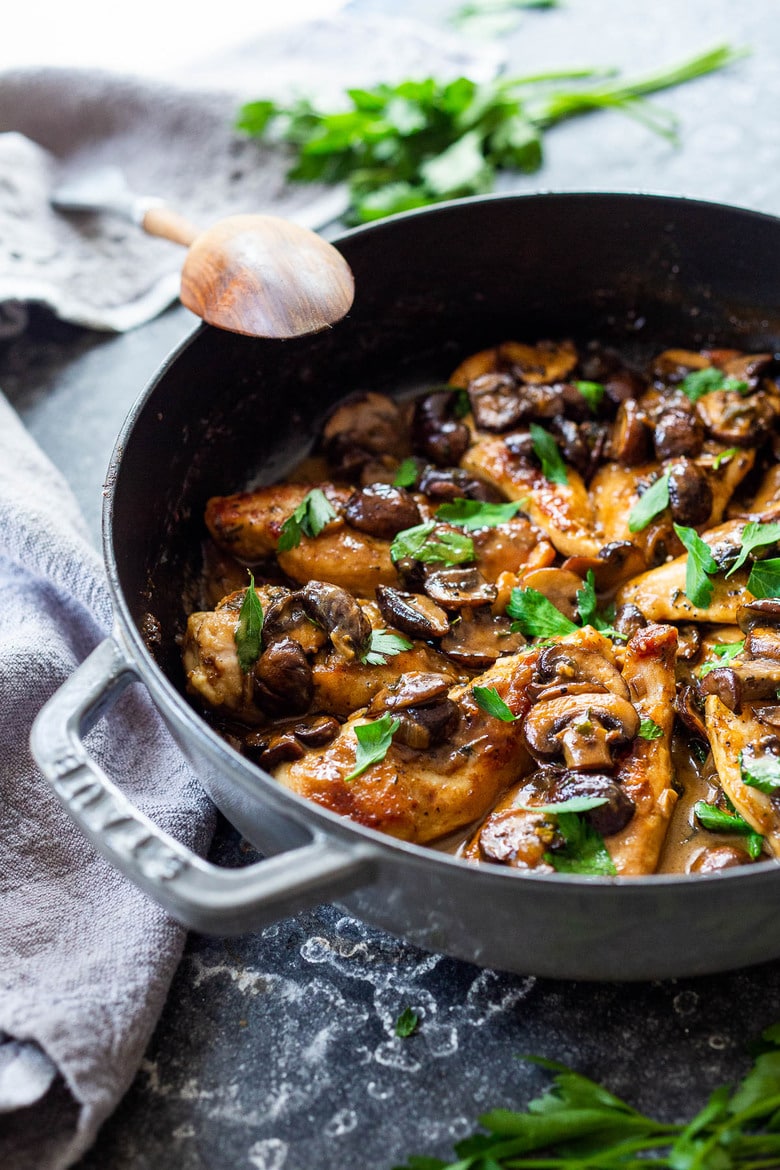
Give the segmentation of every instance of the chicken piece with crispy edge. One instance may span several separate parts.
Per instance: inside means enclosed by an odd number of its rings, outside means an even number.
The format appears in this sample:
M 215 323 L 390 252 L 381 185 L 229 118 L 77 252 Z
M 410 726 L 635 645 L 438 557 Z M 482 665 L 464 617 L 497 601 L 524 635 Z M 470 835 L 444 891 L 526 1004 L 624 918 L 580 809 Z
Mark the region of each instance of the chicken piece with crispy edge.
M 636 736 L 614 772 L 614 781 L 628 809 L 635 810 L 626 824 L 603 839 L 618 874 L 625 876 L 652 873 L 656 870 L 669 819 L 677 799 L 672 784 L 671 735 L 674 718 L 676 631 L 673 627 L 656 625 L 635 633 L 625 650 L 622 678 L 639 720 L 651 720 L 657 729 L 653 739 Z M 502 862 L 518 869 L 552 872 L 548 852 L 555 817 L 535 811 L 533 805 L 547 802 L 528 775 L 515 785 L 479 828 L 463 852 L 465 859 L 482 864 L 500 854 Z M 600 653 L 607 663 L 614 664 L 611 647 L 601 636 L 586 628 L 579 637 L 560 639 L 558 645 L 578 644 Z M 604 785 L 605 777 L 582 770 L 582 795 L 598 794 L 594 779 Z M 566 798 L 579 794 L 576 769 L 566 774 Z M 600 695 L 583 693 L 577 697 L 582 704 L 596 703 Z
M 217 714 L 256 726 L 269 722 L 268 715 L 257 702 L 255 672 L 242 672 L 239 664 L 235 636 L 239 607 L 244 595 L 243 590 L 224 599 L 215 610 L 195 613 L 189 617 L 183 645 L 183 661 L 188 691 L 205 707 Z M 424 642 L 413 641 L 411 648 L 388 657 L 384 664 L 368 665 L 328 645 L 320 631 L 320 638 L 302 647 L 311 657 L 312 697 L 308 713 L 327 714 L 341 718 L 366 705 L 378 691 L 407 671 L 428 671 L 449 675 L 454 683 L 459 675 L 453 663 Z M 273 601 L 290 594 L 284 587 L 257 585 L 256 591 L 265 612 Z M 375 603 L 363 602 L 360 607 L 374 629 L 386 629 Z M 311 625 L 312 637 L 316 636 L 316 627 Z M 300 639 L 300 632 L 291 635 Z
M 507 656 L 470 683 L 451 688 L 447 697 L 458 709 L 457 726 L 440 745 L 422 752 L 392 741 L 384 758 L 350 780 L 346 778 L 355 770 L 357 743 L 355 727 L 370 721 L 359 711 L 343 726 L 337 738 L 328 746 L 309 750 L 301 759 L 280 765 L 273 773 L 277 782 L 325 808 L 400 839 L 423 844 L 445 837 L 485 815 L 506 786 L 531 766 L 522 731 L 522 718 L 531 705 L 526 691 L 533 672 L 537 651 Z M 486 713 L 475 700 L 474 685 L 493 688 L 519 720 L 506 723 Z
M 753 751 L 767 736 L 767 728 L 759 722 L 750 706 L 745 704 L 740 714 L 732 711 L 713 693 L 705 698 L 705 724 L 721 787 L 738 813 L 755 831 L 763 836 L 773 856 L 780 859 L 780 815 L 773 797 L 744 782 L 740 762 L 741 753 Z

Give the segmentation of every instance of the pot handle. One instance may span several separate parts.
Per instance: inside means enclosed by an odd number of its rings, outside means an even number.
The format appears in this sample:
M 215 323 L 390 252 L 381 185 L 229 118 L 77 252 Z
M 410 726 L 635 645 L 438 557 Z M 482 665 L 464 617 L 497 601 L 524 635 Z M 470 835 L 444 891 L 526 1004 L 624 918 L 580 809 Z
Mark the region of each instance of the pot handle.
M 318 904 L 371 881 L 372 856 L 366 848 L 342 846 L 315 832 L 310 842 L 280 855 L 243 868 L 227 869 L 209 863 L 156 826 L 121 793 L 87 752 L 82 738 L 130 682 L 138 680 L 137 670 L 116 639 L 110 637 L 100 644 L 47 702 L 34 721 L 30 740 L 33 757 L 67 811 L 98 851 L 186 927 L 209 933 L 239 934 L 287 916 L 307 906 Z

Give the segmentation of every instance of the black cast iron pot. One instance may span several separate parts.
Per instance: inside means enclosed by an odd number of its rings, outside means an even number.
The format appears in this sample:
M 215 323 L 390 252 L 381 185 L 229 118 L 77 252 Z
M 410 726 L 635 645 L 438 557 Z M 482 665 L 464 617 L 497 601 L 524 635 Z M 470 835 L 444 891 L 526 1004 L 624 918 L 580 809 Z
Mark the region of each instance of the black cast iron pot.
M 176 636 L 185 624 L 183 597 L 198 570 L 206 499 L 279 477 L 313 438 L 329 406 L 353 390 L 405 391 L 440 382 L 465 354 L 509 338 L 597 338 L 646 356 L 668 346 L 698 348 L 710 343 L 750 350 L 780 349 L 780 220 L 721 205 L 641 195 L 568 194 L 476 199 L 412 213 L 346 234 L 338 243 L 356 274 L 357 298 L 349 318 L 327 333 L 290 342 L 254 341 L 202 326 L 167 361 L 131 413 L 112 458 L 104 516 L 105 555 L 116 616 L 115 633 L 95 651 L 43 710 L 32 733 L 35 757 L 67 808 L 99 850 L 177 918 L 196 929 L 225 934 L 253 929 L 305 906 L 336 898 L 353 913 L 418 944 L 487 966 L 554 977 L 623 980 L 713 972 L 780 956 L 780 870 L 770 861 L 711 875 L 621 879 L 522 874 L 488 866 L 475 870 L 452 856 L 397 841 L 338 817 L 282 789 L 211 730 L 184 698 Z M 221 870 L 193 855 L 139 814 L 88 757 L 80 737 L 123 686 L 140 678 L 216 804 L 269 859 L 247 869 Z M 159 621 L 164 641 L 153 657 L 143 639 L 147 613 Z

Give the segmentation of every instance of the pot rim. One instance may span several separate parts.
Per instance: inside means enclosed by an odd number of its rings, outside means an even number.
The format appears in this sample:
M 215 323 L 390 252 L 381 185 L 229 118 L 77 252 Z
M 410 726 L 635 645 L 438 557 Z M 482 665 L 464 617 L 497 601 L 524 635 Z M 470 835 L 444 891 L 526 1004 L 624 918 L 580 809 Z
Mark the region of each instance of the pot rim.
M 139 676 L 159 708 L 186 737 L 194 736 L 202 750 L 236 781 L 250 798 L 267 800 L 280 814 L 304 825 L 309 832 L 323 831 L 349 843 L 356 841 L 393 860 L 451 868 L 463 875 L 467 872 L 482 883 L 527 881 L 582 890 L 612 888 L 639 889 L 700 886 L 704 883 L 752 881 L 780 872 L 778 861 L 769 860 L 707 874 L 665 873 L 623 877 L 523 871 L 485 862 L 476 867 L 461 858 L 430 846 L 404 841 L 332 812 L 279 785 L 271 776 L 230 746 L 199 714 L 165 674 L 148 649 L 133 618 L 121 584 L 113 544 L 114 495 L 126 446 L 131 442 L 135 426 L 157 386 L 182 355 L 199 337 L 215 328 L 201 321 L 184 337 L 155 370 L 128 413 L 115 442 L 105 480 L 102 519 L 103 552 L 118 637 L 131 656 Z M 369 233 L 375 237 L 411 220 L 454 213 L 475 205 L 518 204 L 525 202 L 581 203 L 586 200 L 614 201 L 628 207 L 649 201 L 672 208 L 701 208 L 780 226 L 780 216 L 718 201 L 659 192 L 637 190 L 616 192 L 601 189 L 568 191 L 543 190 L 530 193 L 487 194 L 442 202 L 428 207 L 413 209 L 344 231 L 330 241 L 338 248 Z

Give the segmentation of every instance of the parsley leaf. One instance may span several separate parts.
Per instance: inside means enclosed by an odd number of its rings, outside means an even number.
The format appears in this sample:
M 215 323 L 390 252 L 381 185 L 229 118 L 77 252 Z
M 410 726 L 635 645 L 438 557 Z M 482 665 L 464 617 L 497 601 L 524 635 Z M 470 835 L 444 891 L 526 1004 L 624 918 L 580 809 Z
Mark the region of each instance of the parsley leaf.
M 742 780 L 747 786 L 752 787 L 769 796 L 777 796 L 780 792 L 780 757 L 767 753 L 757 756 L 750 748 L 739 752 L 739 761 Z
M 542 473 L 549 482 L 565 485 L 568 481 L 566 466 L 562 458 L 556 441 L 543 427 L 536 423 L 531 423 L 529 427 L 534 452 L 541 463 Z
M 535 805 L 522 805 L 516 806 L 526 811 L 550 814 L 569 813 L 582 813 L 603 805 L 608 802 L 608 797 L 589 796 L 576 796 L 558 803 Z
M 498 693 L 495 687 L 487 687 L 476 685 L 472 687 L 472 693 L 478 706 L 488 714 L 505 722 L 514 722 L 518 717 L 511 710 Z
M 399 1014 L 395 1027 L 395 1035 L 400 1038 L 404 1039 L 409 1037 L 417 1031 L 419 1024 L 419 1016 L 412 1008 L 407 1007 Z
M 706 608 L 711 602 L 714 586 L 708 575 L 718 573 L 719 567 L 708 546 L 693 528 L 674 524 L 674 530 L 687 551 L 686 579 L 685 592 L 692 604 L 698 608 Z
M 579 814 L 572 812 L 564 812 L 557 815 L 557 829 L 565 843 L 563 849 L 546 852 L 543 859 L 555 868 L 556 872 L 615 876 L 617 871 L 604 843 L 602 836 Z
M 444 529 L 437 529 L 436 521 L 430 521 L 399 532 L 393 540 L 390 551 L 393 563 L 407 557 L 425 563 L 441 563 L 453 565 L 469 562 L 475 559 L 474 545 L 470 537 Z
M 717 658 L 713 660 L 705 662 L 699 670 L 698 677 L 703 678 L 713 670 L 719 667 L 727 665 L 743 651 L 745 643 L 744 639 L 739 641 L 713 645 L 711 649 Z
M 598 609 L 595 588 L 595 578 L 593 570 L 588 570 L 583 586 L 576 594 L 577 607 L 581 626 L 591 625 L 595 629 L 613 639 L 627 641 L 627 636 L 614 629 L 610 622 L 614 619 L 614 606 L 610 606 L 603 616 Z
M 512 519 L 520 510 L 522 501 L 512 501 L 505 503 L 492 503 L 462 498 L 457 498 L 451 502 L 443 504 L 437 509 L 436 518 L 463 528 L 468 531 L 495 527 Z
M 414 458 L 408 457 L 403 460 L 396 471 L 393 481 L 393 486 L 405 488 L 410 488 L 416 485 L 419 473 L 418 463 Z
M 728 812 L 704 801 L 699 800 L 693 807 L 694 814 L 703 828 L 713 832 L 735 833 L 747 837 L 746 845 L 749 855 L 754 859 L 759 856 L 763 848 L 764 838 L 753 829 L 751 825 L 738 814 Z
M 586 401 L 590 409 L 593 413 L 597 412 L 606 391 L 606 387 L 603 383 L 591 381 L 574 381 L 574 386 Z
M 299 546 L 304 535 L 310 538 L 317 537 L 330 521 L 336 518 L 337 513 L 321 490 L 316 488 L 310 491 L 290 516 L 282 523 L 277 548 L 278 552 L 287 551 Z
M 640 497 L 629 514 L 629 531 L 633 533 L 644 529 L 654 518 L 669 506 L 669 472 L 667 471 L 654 482 Z
M 717 454 L 713 461 L 713 469 L 717 470 L 721 465 L 723 463 L 729 460 L 739 453 L 739 448 L 730 448 Z
M 262 647 L 263 608 L 255 590 L 254 576 L 249 572 L 250 581 L 240 608 L 238 621 L 234 634 L 239 665 L 243 673 L 251 671 L 260 655 Z
M 641 719 L 638 736 L 646 740 L 655 740 L 661 738 L 664 734 L 662 728 L 650 717 Z
M 745 525 L 741 535 L 741 548 L 738 558 L 725 575 L 729 577 L 744 565 L 749 555 L 756 549 L 775 543 L 780 540 L 780 523 L 763 523 L 752 521 Z
M 522 632 L 525 636 L 547 638 L 571 633 L 578 629 L 577 625 L 569 619 L 551 602 L 540 592 L 530 587 L 526 588 L 514 587 L 511 592 L 510 599 L 505 611 L 512 620 L 512 632 Z
M 388 712 L 378 720 L 358 725 L 354 728 L 357 744 L 354 770 L 344 778 L 346 783 L 359 776 L 375 763 L 381 762 L 385 757 L 392 741 L 393 736 L 400 726 L 400 721 L 391 717 Z
M 361 662 L 369 666 L 385 665 L 388 657 L 392 657 L 404 651 L 412 649 L 412 643 L 402 636 L 389 632 L 385 629 L 373 629 L 371 635 L 369 650 L 361 657 Z
M 680 388 L 687 396 L 694 403 L 705 395 L 714 391 L 736 391 L 743 395 L 749 392 L 749 386 L 747 382 L 724 375 L 722 371 L 714 367 L 707 367 L 690 372 L 680 384 Z
M 747 582 L 747 589 L 757 598 L 780 597 L 780 557 L 763 560 L 758 560 L 754 564 Z

